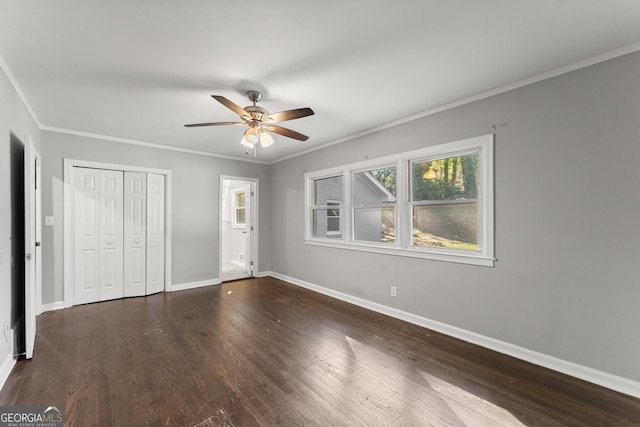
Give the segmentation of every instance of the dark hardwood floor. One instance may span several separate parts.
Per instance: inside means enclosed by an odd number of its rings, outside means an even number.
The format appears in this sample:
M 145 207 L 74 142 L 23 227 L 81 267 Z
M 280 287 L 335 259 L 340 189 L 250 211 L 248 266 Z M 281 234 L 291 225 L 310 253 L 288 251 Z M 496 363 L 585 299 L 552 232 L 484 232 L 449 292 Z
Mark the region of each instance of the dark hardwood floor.
M 0 405 L 59 405 L 64 407 L 66 426 L 390 426 L 640 426 L 640 400 L 541 368 L 473 345 L 270 278 L 237 281 L 199 289 L 73 307 L 39 315 L 34 359 L 19 361 L 0 394 Z

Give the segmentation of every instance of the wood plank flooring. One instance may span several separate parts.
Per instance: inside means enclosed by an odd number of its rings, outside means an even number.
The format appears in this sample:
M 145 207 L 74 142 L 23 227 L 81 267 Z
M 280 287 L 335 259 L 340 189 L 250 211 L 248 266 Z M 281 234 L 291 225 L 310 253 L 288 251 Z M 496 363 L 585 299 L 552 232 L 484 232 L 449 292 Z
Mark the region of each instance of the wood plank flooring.
M 73 307 L 39 315 L 34 360 L 20 360 L 0 393 L 0 405 L 61 405 L 65 412 L 65 426 L 423 426 L 640 426 L 640 400 L 626 396 L 370 311 L 270 278 L 233 281 L 223 285 Z

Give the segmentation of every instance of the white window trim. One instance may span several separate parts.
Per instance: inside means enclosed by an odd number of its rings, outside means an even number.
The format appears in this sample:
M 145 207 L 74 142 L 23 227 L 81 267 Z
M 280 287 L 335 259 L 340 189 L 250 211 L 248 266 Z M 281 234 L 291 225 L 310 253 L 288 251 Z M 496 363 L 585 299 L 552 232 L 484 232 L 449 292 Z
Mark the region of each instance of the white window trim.
M 487 134 L 458 141 L 432 146 L 426 148 L 323 170 L 305 173 L 305 243 L 311 245 L 371 252 L 399 256 L 492 267 L 495 263 L 494 252 L 494 134 Z M 412 223 L 409 190 L 410 181 L 408 168 L 411 160 L 430 157 L 437 158 L 447 157 L 461 153 L 467 153 L 474 150 L 479 151 L 480 171 L 480 185 L 478 199 L 479 244 L 480 250 L 476 252 L 417 246 L 411 244 L 410 233 Z M 353 239 L 353 229 L 352 216 L 353 204 L 352 173 L 396 164 L 396 243 L 390 243 L 357 241 Z M 342 174 L 343 180 L 343 198 L 345 202 L 342 207 L 342 239 L 312 237 L 313 185 L 314 180 Z

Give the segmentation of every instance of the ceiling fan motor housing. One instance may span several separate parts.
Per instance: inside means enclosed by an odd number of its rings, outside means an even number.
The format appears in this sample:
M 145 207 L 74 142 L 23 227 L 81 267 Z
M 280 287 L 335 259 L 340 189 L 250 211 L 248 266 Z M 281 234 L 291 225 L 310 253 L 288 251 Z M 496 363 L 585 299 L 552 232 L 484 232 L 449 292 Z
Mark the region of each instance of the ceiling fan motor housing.
M 250 114 L 251 117 L 253 121 L 262 121 L 263 118 L 269 114 L 267 110 L 263 108 L 258 106 L 252 105 L 253 106 L 248 106 L 244 108 L 245 111 Z

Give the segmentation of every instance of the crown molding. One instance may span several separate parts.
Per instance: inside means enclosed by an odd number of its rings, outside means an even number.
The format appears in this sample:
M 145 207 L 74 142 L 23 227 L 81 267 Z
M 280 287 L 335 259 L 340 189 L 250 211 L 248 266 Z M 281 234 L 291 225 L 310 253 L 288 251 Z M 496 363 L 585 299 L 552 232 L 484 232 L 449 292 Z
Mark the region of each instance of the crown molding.
M 239 161 L 263 164 L 268 164 L 264 161 L 253 159 L 248 159 L 211 153 L 203 151 L 187 149 L 178 147 L 147 142 L 129 139 L 98 134 L 48 126 L 42 126 L 40 130 L 65 134 L 103 140 L 120 143 L 142 146 L 152 148 L 174 151 L 211 157 Z
M 42 124 L 39 120 L 20 87 L 17 82 L 14 76 L 10 70 L 3 57 L 0 54 L 0 67 L 3 71 L 9 81 L 18 95 L 31 117 L 39 128 L 42 129 Z

